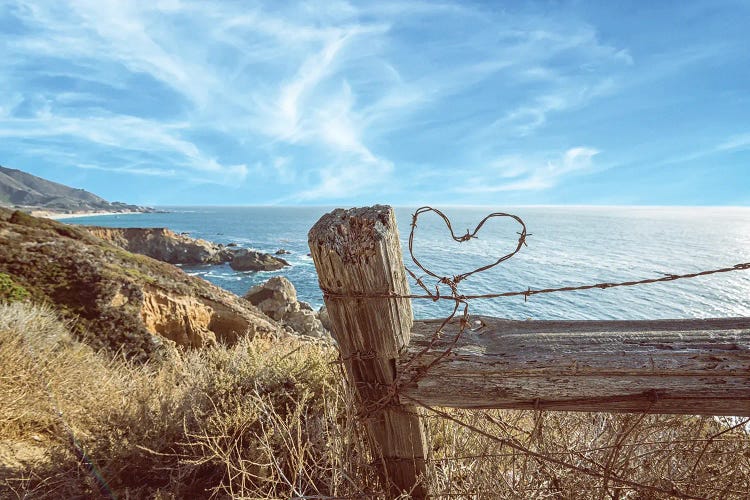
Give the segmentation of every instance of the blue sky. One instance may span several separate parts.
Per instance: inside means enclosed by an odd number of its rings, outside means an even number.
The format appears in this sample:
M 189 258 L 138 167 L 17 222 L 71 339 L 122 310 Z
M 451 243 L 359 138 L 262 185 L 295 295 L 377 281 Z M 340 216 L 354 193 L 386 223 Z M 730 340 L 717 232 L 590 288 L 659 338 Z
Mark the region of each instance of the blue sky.
M 658 205 L 750 205 L 750 2 L 746 1 L 521 2 L 278 2 L 150 0 L 30 1 L 0 0 L 0 164 L 92 191 L 111 200 L 160 205 L 345 204 L 389 203 L 401 205 L 635 204 Z

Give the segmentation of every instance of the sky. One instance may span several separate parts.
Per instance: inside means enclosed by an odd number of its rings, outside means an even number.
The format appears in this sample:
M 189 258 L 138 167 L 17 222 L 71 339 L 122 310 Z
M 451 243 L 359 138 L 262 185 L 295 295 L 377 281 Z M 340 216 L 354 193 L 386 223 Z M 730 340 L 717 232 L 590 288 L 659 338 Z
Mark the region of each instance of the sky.
M 346 2 L 342 1 L 282 2 L 155 0 L 28 1 L 0 0 L 0 164 L 93 192 L 110 200 L 152 205 L 358 205 L 380 203 L 411 206 L 561 204 L 572 205 L 750 205 L 750 1 L 514 2 Z

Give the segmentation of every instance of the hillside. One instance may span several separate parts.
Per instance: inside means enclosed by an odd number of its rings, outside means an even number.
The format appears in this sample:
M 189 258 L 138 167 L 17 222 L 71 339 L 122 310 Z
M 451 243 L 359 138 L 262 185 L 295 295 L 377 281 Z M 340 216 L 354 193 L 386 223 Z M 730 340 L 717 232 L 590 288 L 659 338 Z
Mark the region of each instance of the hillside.
M 248 302 L 201 279 L 189 276 L 177 267 L 140 255 L 132 254 L 93 235 L 83 228 L 0 208 L 0 278 L 4 278 L 10 290 L 24 290 L 34 302 L 49 304 L 70 321 L 77 336 L 93 347 L 121 351 L 131 359 L 146 360 L 156 353 L 165 339 L 184 346 L 199 347 L 222 342 L 231 344 L 244 335 L 280 333 L 281 327 Z
M 19 208 L 27 211 L 34 210 L 40 210 L 58 213 L 113 212 L 145 212 L 152 210 L 148 208 L 117 202 L 112 203 L 94 194 L 82 189 L 77 189 L 44 179 L 16 169 L 12 169 L 0 166 L 0 206 Z

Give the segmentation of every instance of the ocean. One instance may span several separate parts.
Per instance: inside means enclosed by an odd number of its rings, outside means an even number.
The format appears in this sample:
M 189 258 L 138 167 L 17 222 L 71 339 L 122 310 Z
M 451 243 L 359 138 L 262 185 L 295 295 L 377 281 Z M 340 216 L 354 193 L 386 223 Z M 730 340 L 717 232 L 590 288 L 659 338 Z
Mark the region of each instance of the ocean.
M 515 257 L 486 272 L 474 275 L 459 285 L 463 294 L 478 294 L 640 279 L 726 267 L 750 261 L 750 208 L 576 207 L 439 207 L 450 217 L 457 234 L 464 234 L 490 212 L 499 211 L 516 214 L 524 220 L 530 234 L 527 244 Z M 320 216 L 333 207 L 162 207 L 167 213 L 115 215 L 61 219 L 68 223 L 120 227 L 167 227 L 176 232 L 185 232 L 194 237 L 271 253 L 283 248 L 292 253 L 284 256 L 292 266 L 275 272 L 236 272 L 227 265 L 182 266 L 184 271 L 240 295 L 256 284 L 281 274 L 295 285 L 299 298 L 317 308 L 324 304 L 312 259 L 308 256 L 307 233 Z M 472 301 L 469 312 L 513 319 L 642 319 L 750 316 L 750 271 L 738 271 L 716 275 L 642 286 L 541 295 Z M 442 275 L 454 275 L 490 263 L 516 246 L 519 227 L 509 219 L 491 219 L 473 241 L 455 244 L 441 220 L 431 213 L 420 217 L 415 236 L 415 254 L 426 267 Z M 443 317 L 450 312 L 450 302 L 412 301 L 416 318 Z M 395 209 L 407 268 L 419 270 L 410 260 L 407 245 L 413 208 Z M 422 292 L 412 283 L 412 293 Z

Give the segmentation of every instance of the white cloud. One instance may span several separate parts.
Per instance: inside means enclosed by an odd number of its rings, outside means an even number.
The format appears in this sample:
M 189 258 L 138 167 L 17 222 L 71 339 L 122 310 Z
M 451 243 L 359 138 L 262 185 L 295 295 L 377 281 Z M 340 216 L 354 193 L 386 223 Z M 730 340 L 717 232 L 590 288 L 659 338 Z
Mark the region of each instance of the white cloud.
M 122 2 L 118 0 L 80 0 L 72 4 L 73 11 L 82 22 L 83 29 L 97 33 L 93 39 L 99 43 L 88 49 L 99 50 L 109 58 L 124 65 L 134 72 L 146 72 L 167 85 L 188 96 L 199 105 L 206 105 L 210 98 L 210 89 L 218 87 L 219 82 L 197 62 L 181 49 L 188 48 L 195 51 L 195 43 L 188 41 L 188 47 L 179 47 L 186 40 L 173 40 L 171 32 L 164 30 L 153 30 L 153 34 L 149 32 L 150 25 L 160 13 L 158 8 L 151 9 L 135 2 Z M 81 42 L 88 46 L 93 38 L 86 32 L 78 33 L 84 37 Z M 168 5 L 173 12 L 179 10 L 178 4 Z
M 529 135 L 545 124 L 551 114 L 584 106 L 594 99 L 614 91 L 615 85 L 611 79 L 606 78 L 589 85 L 583 84 L 575 81 L 560 83 L 551 92 L 535 97 L 531 102 L 520 105 L 494 122 L 490 128 L 492 130 L 505 129 L 516 135 L 523 136 Z
M 309 94 L 329 72 L 336 56 L 346 42 L 349 35 L 344 35 L 331 40 L 325 44 L 321 51 L 308 57 L 301 66 L 292 80 L 281 87 L 277 101 L 272 113 L 278 116 L 275 125 L 268 132 L 282 140 L 290 140 L 294 141 L 296 136 L 300 135 L 299 126 L 301 100 L 309 96 Z
M 0 119 L 0 138 L 13 138 L 26 140 L 35 139 L 45 140 L 63 137 L 83 140 L 90 144 L 122 151 L 141 151 L 153 154 L 166 153 L 170 155 L 173 164 L 189 171 L 213 174 L 213 182 L 232 184 L 244 180 L 247 174 L 247 168 L 244 164 L 234 165 L 223 165 L 214 158 L 206 155 L 193 143 L 179 137 L 179 133 L 185 124 L 165 125 L 133 117 L 121 116 L 79 118 L 55 116 L 44 110 L 34 118 L 22 119 Z M 93 164 L 84 162 L 77 162 L 76 167 L 86 163 L 90 169 Z
M 750 133 L 732 135 L 723 141 L 710 143 L 704 147 L 697 149 L 682 151 L 678 154 L 650 164 L 654 167 L 659 167 L 669 165 L 686 163 L 704 159 L 713 156 L 739 151 L 750 150 Z
M 505 12 L 492 12 L 456 2 L 383 2 L 361 5 L 340 2 L 279 4 L 163 0 L 155 1 L 79 0 L 71 3 L 41 2 L 14 2 L 33 35 L 8 39 L 8 63 L 0 71 L 0 83 L 7 77 L 18 82 L 13 94 L 39 95 L 50 100 L 33 118 L 12 116 L 13 102 L 0 98 L 0 140 L 33 142 L 38 151 L 44 147 L 59 157 L 75 148 L 78 154 L 64 161 L 82 168 L 171 176 L 176 171 L 186 179 L 238 185 L 252 172 L 268 182 L 285 185 L 286 198 L 312 200 L 349 197 L 384 190 L 398 168 L 398 150 L 392 145 L 437 126 L 464 131 L 466 157 L 494 138 L 533 134 L 559 112 L 581 107 L 616 87 L 611 74 L 634 61 L 626 49 L 604 44 L 588 24 L 572 21 L 559 22 Z M 576 147 L 558 159 L 522 161 L 517 169 L 497 168 L 507 183 L 481 189 L 542 189 L 591 160 L 596 150 Z M 23 89 L 20 67 L 36 58 L 51 58 L 56 64 L 46 64 L 27 76 L 75 80 L 82 89 L 62 92 Z M 475 103 L 457 102 L 483 84 L 496 93 L 483 101 L 493 105 L 484 115 Z M 96 155 L 101 148 L 109 148 L 125 160 L 114 166 Z M 152 94 L 147 110 L 122 100 L 139 102 Z M 479 152 L 479 161 L 497 157 L 494 152 Z M 443 137 L 428 136 L 424 141 L 444 141 Z M 496 167 L 512 158 L 495 159 Z
M 393 163 L 373 157 L 369 159 L 357 158 L 350 162 L 345 162 L 335 165 L 324 167 L 319 170 L 319 181 L 313 188 L 302 191 L 294 195 L 294 199 L 300 200 L 333 199 L 339 199 L 348 197 L 353 193 L 364 193 L 375 185 L 388 182 L 394 169 Z
M 77 164 L 76 167 L 87 170 L 95 170 L 119 173 L 124 174 L 130 174 L 150 176 L 161 177 L 174 178 L 179 176 L 179 171 L 172 169 L 164 170 L 153 168 L 142 168 L 135 166 L 121 167 L 121 168 L 87 164 Z
M 497 159 L 482 173 L 470 179 L 466 186 L 459 188 L 459 192 L 482 193 L 487 193 L 513 191 L 537 191 L 551 188 L 557 185 L 564 177 L 574 174 L 581 174 L 591 169 L 593 165 L 593 158 L 601 152 L 591 147 L 575 147 L 547 159 L 526 159 L 520 156 L 502 157 Z M 498 177 L 503 182 L 497 183 Z

